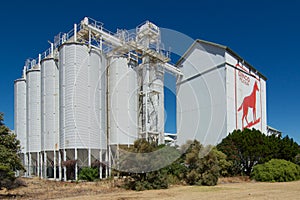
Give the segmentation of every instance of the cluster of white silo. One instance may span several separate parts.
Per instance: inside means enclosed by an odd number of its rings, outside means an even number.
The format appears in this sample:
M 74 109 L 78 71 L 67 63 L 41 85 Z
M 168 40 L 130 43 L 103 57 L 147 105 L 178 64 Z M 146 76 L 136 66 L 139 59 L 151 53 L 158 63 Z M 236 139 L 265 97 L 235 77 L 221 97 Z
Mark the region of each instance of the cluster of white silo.
M 94 163 L 100 162 L 100 177 L 109 175 L 109 166 L 114 165 L 116 152 L 114 147 L 121 145 L 130 145 L 139 137 L 150 138 L 163 143 L 164 133 L 163 77 L 165 68 L 173 67 L 165 63 L 169 60 L 157 47 L 156 50 L 150 49 L 150 45 L 160 45 L 160 31 L 154 24 L 147 22 L 137 30 L 134 36 L 124 31 L 113 34 L 103 29 L 103 24 L 89 18 L 84 18 L 80 24 L 75 24 L 73 30 L 65 34 L 60 34 L 45 53 L 41 54 L 38 59 L 27 62 L 23 78 L 15 80 L 15 130 L 18 137 L 21 142 L 23 159 L 27 171 L 25 175 L 29 176 L 36 175 L 44 178 L 67 179 L 77 178 L 80 169 L 85 166 L 90 166 Z M 76 161 L 76 165 L 71 173 L 66 164 L 70 160 Z

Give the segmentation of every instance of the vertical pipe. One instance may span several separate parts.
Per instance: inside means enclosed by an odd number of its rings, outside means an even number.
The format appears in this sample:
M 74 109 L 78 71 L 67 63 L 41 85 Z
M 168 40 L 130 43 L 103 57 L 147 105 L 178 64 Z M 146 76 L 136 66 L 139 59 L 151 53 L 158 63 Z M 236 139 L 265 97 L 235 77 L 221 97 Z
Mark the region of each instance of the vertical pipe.
M 109 143 L 110 135 L 110 123 L 109 119 L 110 115 L 109 110 L 110 109 L 109 106 L 110 106 L 109 101 L 109 81 L 108 79 L 109 75 L 109 71 L 110 65 L 112 61 L 112 59 L 111 57 L 109 61 L 108 59 L 108 65 L 106 69 L 106 75 L 105 79 L 106 83 L 106 146 L 105 159 L 106 163 L 105 172 L 105 178 L 108 178 L 108 167 L 110 163 L 109 154 L 109 149 L 110 141 Z
M 100 37 L 100 49 L 101 53 L 102 51 L 103 47 L 102 49 L 103 44 L 102 35 Z
M 40 70 L 41 67 L 41 54 L 39 54 L 38 57 L 38 66 Z
M 54 47 L 53 43 L 50 43 L 51 47 L 51 56 L 53 59 L 54 55 Z
M 91 46 L 91 29 L 89 29 L 89 39 L 88 43 L 89 45 L 89 49 Z
M 22 76 L 25 80 L 26 78 L 26 71 L 27 69 L 25 65 L 23 69 L 23 74 Z
M 77 42 L 77 24 L 74 24 L 74 42 Z

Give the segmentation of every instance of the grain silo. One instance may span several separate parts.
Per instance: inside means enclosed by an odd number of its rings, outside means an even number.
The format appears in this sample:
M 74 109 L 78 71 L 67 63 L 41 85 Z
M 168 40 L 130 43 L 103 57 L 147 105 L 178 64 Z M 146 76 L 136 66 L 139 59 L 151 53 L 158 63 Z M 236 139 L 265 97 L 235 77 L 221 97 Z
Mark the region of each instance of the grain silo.
M 40 102 L 41 98 L 41 94 L 40 81 L 41 81 L 39 65 L 35 65 L 30 69 L 26 72 L 26 89 L 27 97 L 26 101 L 27 115 L 27 147 L 26 151 L 28 155 L 28 175 L 39 175 L 40 170 L 39 165 L 40 167 L 40 159 L 39 154 L 41 150 L 41 106 Z
M 85 166 L 90 166 L 94 163 L 99 166 L 100 177 L 102 177 L 102 167 L 105 166 L 105 177 L 109 175 L 111 165 L 118 163 L 118 159 L 115 147 L 121 145 L 130 145 L 138 138 L 147 138 L 160 143 L 164 143 L 164 72 L 166 68 L 171 71 L 179 73 L 176 68 L 166 63 L 171 59 L 161 50 L 160 31 L 156 25 L 148 21 L 137 27 L 135 33 L 124 30 L 120 30 L 115 34 L 103 29 L 103 23 L 85 17 L 80 24 L 74 24 L 74 29 L 66 33 L 61 33 L 56 36 L 50 50 L 44 51 L 42 60 L 40 55 L 38 61 L 34 60 L 29 64 L 30 68 L 26 73 L 26 119 L 26 138 L 22 139 L 22 143 L 26 142 L 26 148 L 29 176 L 36 175 L 47 178 L 70 179 L 77 179 L 79 170 Z M 73 169 L 67 168 L 67 163 L 72 163 Z M 16 103 L 17 114 L 22 115 Z M 16 124 L 21 123 L 20 119 L 16 117 Z
M 23 77 L 14 81 L 14 97 L 15 95 L 14 102 L 14 123 L 15 133 L 20 141 L 21 149 L 21 159 L 24 166 L 27 165 L 26 158 L 25 159 L 26 153 L 26 148 L 27 144 L 26 139 L 27 141 L 26 132 L 26 72 L 26 68 L 24 68 L 24 70 Z
M 54 56 L 49 56 L 41 61 L 41 146 L 42 168 L 42 177 L 56 178 L 56 168 L 58 165 L 58 153 L 59 147 L 58 145 L 59 129 L 59 78 L 57 61 L 52 57 Z
M 85 44 L 74 42 L 62 44 L 59 49 L 59 62 L 60 109 L 60 146 L 62 159 L 63 161 L 72 160 L 78 160 L 75 169 L 75 178 L 77 178 L 77 170 L 84 166 L 91 166 L 91 163 L 95 160 L 102 160 L 102 150 L 106 148 L 106 141 L 102 140 L 106 137 L 103 137 L 105 128 L 101 126 L 105 123 L 105 119 L 102 119 L 101 110 L 105 110 L 103 106 L 103 101 L 105 101 L 105 92 L 102 79 L 103 77 L 102 69 L 106 66 L 102 66 L 106 59 L 95 49 L 91 49 Z M 64 180 L 71 177 L 67 177 L 65 168 Z
M 128 145 L 133 144 L 134 140 L 138 139 L 137 112 L 138 92 L 139 90 L 137 82 L 137 70 L 134 62 L 129 63 L 128 59 L 124 57 L 117 57 L 111 59 L 109 67 L 108 66 L 109 72 L 109 106 L 108 104 L 109 112 L 109 130 L 110 128 L 109 143 L 112 145 L 124 145 L 124 144 Z

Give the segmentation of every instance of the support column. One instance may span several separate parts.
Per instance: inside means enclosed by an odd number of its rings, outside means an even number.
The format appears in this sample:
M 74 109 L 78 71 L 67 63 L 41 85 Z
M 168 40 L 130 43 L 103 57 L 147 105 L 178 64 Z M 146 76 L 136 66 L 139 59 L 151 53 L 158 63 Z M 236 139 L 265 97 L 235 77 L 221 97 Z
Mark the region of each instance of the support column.
M 78 157 L 78 152 L 76 151 L 78 151 L 76 147 L 75 152 L 75 158 L 76 162 L 75 167 L 75 180 L 79 179 L 78 178 L 78 161 L 77 163 Z
M 27 153 L 24 153 L 24 164 L 26 171 L 24 174 L 25 177 L 28 177 L 28 170 L 29 172 L 28 163 L 28 157 Z
M 88 148 L 88 166 L 91 167 L 91 150 L 92 149 Z
M 54 180 L 58 179 L 55 177 L 57 177 L 56 172 L 56 164 L 57 166 L 56 159 L 56 152 L 54 149 L 53 154 L 53 164 L 54 174 L 53 172 L 54 176 Z
M 31 153 L 28 153 L 28 162 L 29 160 L 28 165 L 28 176 L 31 177 L 31 170 L 32 162 Z
M 40 157 L 39 152 L 36 152 L 36 160 L 37 158 L 36 165 L 36 175 L 39 176 L 40 176 L 39 172 L 40 174 Z
M 99 154 L 99 159 L 100 163 L 99 170 L 99 178 L 102 179 L 102 168 L 103 170 L 102 163 L 102 149 L 100 149 Z
M 43 173 L 44 175 L 43 176 L 46 180 L 48 178 L 47 173 L 47 153 L 48 152 L 44 151 L 44 160 Z
M 63 180 L 66 181 L 67 181 L 67 171 L 66 173 L 67 169 L 66 166 L 63 167 L 64 171 L 64 175 Z M 64 163 L 66 160 L 66 151 L 64 148 L 63 159 Z
M 110 164 L 109 153 L 109 144 L 105 155 L 105 158 L 106 156 L 105 161 L 108 161 L 106 163 L 106 167 L 105 172 L 106 170 L 105 174 L 105 178 L 108 178 L 109 169 L 108 169 Z
M 59 180 L 62 180 L 62 168 L 61 163 L 62 165 L 61 160 L 61 152 L 59 149 L 58 154 L 59 154 L 58 157 L 59 155 L 58 160 L 58 164 L 59 166 L 58 165 L 59 169 Z

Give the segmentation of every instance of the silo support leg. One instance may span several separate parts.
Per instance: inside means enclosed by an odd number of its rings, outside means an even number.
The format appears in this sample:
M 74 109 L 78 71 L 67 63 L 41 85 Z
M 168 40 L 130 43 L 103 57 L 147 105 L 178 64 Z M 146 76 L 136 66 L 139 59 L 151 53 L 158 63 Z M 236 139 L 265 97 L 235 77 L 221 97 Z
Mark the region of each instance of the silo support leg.
M 65 165 L 63 168 L 64 170 L 63 174 L 64 173 L 63 179 L 65 180 L 63 181 L 67 181 L 67 169 Z M 65 163 L 66 159 L 66 150 L 64 150 L 63 156 L 63 160 Z
M 91 167 L 91 149 L 89 147 L 88 152 L 88 166 Z
M 100 150 L 99 153 L 99 159 L 100 163 L 99 170 L 99 178 L 102 179 L 102 150 Z
M 31 177 L 31 172 L 32 162 L 31 153 L 28 153 L 28 162 L 29 160 L 28 165 L 28 176 Z
M 37 158 L 36 163 L 36 171 L 35 175 L 38 176 L 40 176 L 40 156 L 38 151 L 36 154 L 36 160 Z
M 44 160 L 43 173 L 44 174 L 43 177 L 46 178 L 47 178 L 47 153 L 45 150 L 44 155 Z
M 58 157 L 59 155 L 58 159 L 59 171 L 59 180 L 62 180 L 62 167 L 61 163 L 62 165 L 61 160 L 61 152 L 59 149 L 58 155 L 59 153 Z
M 76 162 L 75 167 L 75 180 L 79 179 L 78 178 L 78 160 L 77 162 L 78 158 L 78 152 L 77 151 L 79 150 L 75 149 L 75 158 Z
M 56 151 L 53 151 L 53 164 L 54 176 L 54 180 L 58 179 L 57 178 L 56 171 L 57 162 L 56 161 Z

